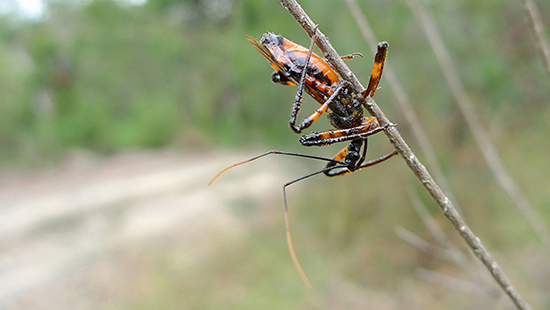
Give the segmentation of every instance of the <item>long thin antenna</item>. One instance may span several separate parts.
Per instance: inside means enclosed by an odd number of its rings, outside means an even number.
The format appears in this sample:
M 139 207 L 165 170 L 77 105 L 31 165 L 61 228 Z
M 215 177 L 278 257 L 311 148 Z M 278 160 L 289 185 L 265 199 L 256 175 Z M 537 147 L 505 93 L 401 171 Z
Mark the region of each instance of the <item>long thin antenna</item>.
M 308 178 L 324 172 L 329 170 L 343 168 L 347 165 L 335 165 L 337 166 L 326 167 L 320 170 L 301 177 L 286 183 L 283 186 L 283 193 L 285 213 L 285 221 L 286 235 L 287 243 L 290 255 L 297 270 L 302 280 L 308 289 L 313 288 L 308 278 L 302 268 L 300 264 L 293 246 L 290 229 L 289 214 L 287 200 L 286 191 L 286 187 L 287 187 L 295 183 Z
M 336 163 L 337 164 L 341 164 L 341 162 L 330 158 L 304 154 L 288 152 L 278 151 L 273 150 L 268 152 L 267 152 L 246 160 L 234 164 L 227 167 L 222 170 L 212 178 L 208 185 L 210 185 L 222 174 L 228 170 L 241 165 L 251 162 L 266 156 L 274 154 L 278 155 L 282 155 L 298 157 L 318 160 Z

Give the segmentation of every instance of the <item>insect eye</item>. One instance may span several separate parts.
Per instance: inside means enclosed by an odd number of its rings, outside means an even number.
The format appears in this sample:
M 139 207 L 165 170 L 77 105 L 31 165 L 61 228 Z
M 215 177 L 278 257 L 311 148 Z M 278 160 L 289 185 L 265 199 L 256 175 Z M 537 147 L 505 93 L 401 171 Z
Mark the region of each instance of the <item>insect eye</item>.
M 274 72 L 273 73 L 271 79 L 273 83 L 288 85 L 294 85 L 285 75 L 280 72 L 276 71 Z
M 275 71 L 276 72 L 273 72 L 271 79 L 273 83 L 281 83 L 281 76 L 279 72 Z

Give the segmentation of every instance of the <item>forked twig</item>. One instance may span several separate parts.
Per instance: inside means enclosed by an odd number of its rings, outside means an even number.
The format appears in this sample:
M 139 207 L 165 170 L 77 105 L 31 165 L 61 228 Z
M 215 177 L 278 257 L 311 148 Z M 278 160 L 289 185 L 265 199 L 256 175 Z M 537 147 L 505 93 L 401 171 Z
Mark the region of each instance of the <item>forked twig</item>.
M 460 266 L 456 259 L 457 255 L 456 252 L 458 251 L 448 248 L 444 248 L 438 245 L 434 245 L 426 240 L 416 235 L 410 231 L 401 226 L 397 226 L 395 229 L 395 234 L 403 240 L 419 250 L 423 252 L 434 256 L 435 257 L 454 263 Z
M 550 233 L 545 223 L 541 221 L 541 217 L 537 215 L 527 198 L 521 191 L 515 180 L 507 171 L 490 136 L 483 126 L 475 111 L 474 105 L 467 95 L 461 83 L 455 66 L 452 61 L 449 53 L 438 30 L 437 26 L 424 7 L 415 0 L 405 0 L 422 29 L 432 48 L 453 95 L 456 99 L 459 108 L 466 122 L 473 134 L 475 140 L 497 183 L 515 205 L 517 210 L 522 214 L 539 239 L 542 241 L 548 253 L 550 253 Z
M 468 281 L 452 277 L 448 275 L 437 272 L 420 267 L 416 268 L 416 275 L 420 278 L 430 282 L 445 286 L 451 289 L 459 290 L 464 292 L 481 298 L 485 298 L 488 296 L 494 295 L 491 289 L 479 285 L 473 282 Z
M 457 230 L 468 245 L 475 254 L 487 268 L 495 280 L 506 293 L 518 309 L 531 309 L 524 299 L 515 288 L 499 266 L 482 244 L 480 239 L 469 228 L 456 210 L 452 203 L 444 194 L 429 173 L 406 143 L 395 126 L 389 126 L 391 123 L 372 98 L 368 97 L 364 104 L 369 113 L 378 119 L 380 126 L 388 126 L 385 132 L 394 147 L 404 159 L 407 164 L 436 202 L 446 217 Z M 325 56 L 343 78 L 351 83 L 358 94 L 365 90 L 356 77 L 341 59 L 324 34 L 317 30 L 317 45 L 321 50 Z M 298 3 L 294 0 L 281 0 L 282 4 L 298 22 L 311 37 L 315 28 L 315 24 Z
M 447 254 L 449 254 L 449 258 L 467 274 L 473 279 L 477 279 L 480 277 L 470 268 L 468 266 L 471 261 L 466 257 L 462 251 L 452 249 L 452 246 L 444 231 L 436 224 L 433 216 L 428 212 L 427 208 L 420 200 L 414 191 L 409 190 L 409 194 L 412 206 L 421 219 L 425 226 L 426 226 L 432 237 L 441 248 L 445 249 Z

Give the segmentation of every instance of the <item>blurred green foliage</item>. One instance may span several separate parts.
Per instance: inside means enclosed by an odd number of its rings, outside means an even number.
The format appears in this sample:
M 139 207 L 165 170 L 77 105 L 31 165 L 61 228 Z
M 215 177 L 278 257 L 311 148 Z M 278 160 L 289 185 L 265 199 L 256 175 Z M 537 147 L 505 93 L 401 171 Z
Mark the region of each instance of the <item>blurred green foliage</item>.
M 186 148 L 205 147 L 213 144 L 234 145 L 265 143 L 271 147 L 296 146 L 296 137 L 286 127 L 294 90 L 269 83 L 270 67 L 243 38 L 247 33 L 259 38 L 268 29 L 305 45 L 309 40 L 277 1 L 230 0 L 202 1 L 151 0 L 140 6 L 121 1 L 95 0 L 78 5 L 70 1 L 49 2 L 44 18 L 37 20 L 23 20 L 11 15 L 0 15 L 0 92 L 0 153 L 3 159 L 31 160 L 35 158 L 56 158 L 70 148 L 79 147 L 101 152 L 111 152 L 132 147 L 153 147 L 173 144 Z M 534 115 L 547 115 L 548 81 L 544 76 L 520 7 L 498 1 L 467 1 L 460 4 L 434 3 L 438 21 L 472 96 L 479 99 L 481 114 L 510 113 L 519 108 L 529 108 Z M 456 119 L 456 108 L 426 42 L 406 7 L 398 1 L 370 2 L 364 9 L 379 37 L 389 41 L 391 46 L 389 59 L 425 117 L 438 120 L 426 125 L 430 128 L 447 124 L 456 139 L 452 144 L 461 143 L 463 126 Z M 365 59 L 351 61 L 350 66 L 365 81 L 370 69 L 370 52 L 342 1 L 304 1 L 303 5 L 321 26 L 342 53 L 357 51 L 365 53 Z M 378 101 L 395 114 L 394 119 L 401 118 L 387 86 L 383 82 Z M 504 122 L 513 122 L 509 126 L 524 126 L 527 120 L 504 115 Z M 314 129 L 323 129 L 328 125 L 320 122 Z
M 31 161 L 44 158 L 57 158 L 75 146 L 105 153 L 136 147 L 153 147 L 173 145 L 189 150 L 218 146 L 261 146 L 266 149 L 298 150 L 297 136 L 288 127 L 288 117 L 296 89 L 270 84 L 271 68 L 243 37 L 248 34 L 258 38 L 269 29 L 305 46 L 309 38 L 277 1 L 239 0 L 150 0 L 139 7 L 122 1 L 90 0 L 81 5 L 69 0 L 49 1 L 46 16 L 39 20 L 24 20 L 8 14 L 0 17 L 0 161 Z M 548 219 L 549 215 L 548 168 L 550 120 L 550 81 L 542 69 L 520 1 L 467 0 L 463 1 L 431 1 L 429 5 L 468 92 L 510 170 L 542 215 Z M 315 179 L 300 198 L 292 197 L 294 205 L 301 206 L 298 217 L 303 227 L 301 241 L 321 257 L 338 256 L 327 263 L 306 254 L 303 264 L 316 271 L 313 276 L 339 278 L 326 290 L 345 296 L 347 279 L 388 289 L 391 298 L 411 283 L 392 280 L 401 277 L 401 270 L 393 270 L 393 266 L 439 266 L 430 255 L 403 255 L 403 242 L 392 233 L 395 225 L 418 228 L 421 224 L 411 208 L 399 208 L 409 203 L 407 179 L 411 173 L 390 164 L 363 174 L 355 174 L 334 180 Z M 524 258 L 518 246 L 537 242 L 528 228 L 517 226 L 519 215 L 512 209 L 487 168 L 457 107 L 427 41 L 403 1 L 362 1 L 362 8 L 380 40 L 390 41 L 389 62 L 397 73 L 427 131 L 461 205 L 474 206 L 463 210 L 472 227 L 483 229 L 484 241 L 498 243 L 517 261 Z M 179 302 L 195 309 L 289 309 L 299 299 L 306 308 L 324 309 L 315 298 L 293 289 L 301 285 L 290 262 L 276 259 L 288 256 L 279 228 L 282 218 L 279 200 L 270 207 L 274 221 L 253 229 L 252 242 L 268 250 L 256 252 L 244 263 L 241 253 L 250 251 L 251 244 L 228 245 L 187 275 L 159 283 L 159 290 L 142 309 L 165 308 L 163 294 L 187 300 Z M 364 83 L 371 71 L 371 48 L 364 43 L 360 32 L 343 1 L 304 0 L 300 2 L 341 54 L 360 51 L 366 58 L 349 61 L 349 65 Z M 383 79 L 375 100 L 397 125 L 414 149 L 418 149 L 388 84 Z M 385 139 L 374 138 L 369 150 L 380 155 L 390 149 Z M 342 146 L 307 149 L 308 153 L 329 156 Z M 215 295 L 224 293 L 220 287 L 241 292 L 241 298 Z M 284 272 L 259 278 L 258 273 L 272 272 L 284 264 Z M 329 128 L 325 119 L 312 125 L 314 131 Z M 318 105 L 307 98 L 302 116 Z M 538 1 L 541 12 L 550 12 L 550 1 Z M 439 288 L 447 296 L 461 298 L 461 293 L 449 294 L 447 288 Z M 550 14 L 542 14 L 544 24 L 550 26 Z M 435 295 L 432 301 L 436 310 L 441 298 Z M 223 274 L 212 286 L 212 274 Z M 514 240 L 504 239 L 513 227 Z M 361 292 L 352 293 L 353 298 L 365 298 Z M 278 246 L 280 253 L 271 255 L 272 247 Z M 319 167 L 318 163 L 304 163 L 305 167 Z M 547 291 L 548 281 L 539 290 Z M 382 192 L 387 200 L 379 201 Z

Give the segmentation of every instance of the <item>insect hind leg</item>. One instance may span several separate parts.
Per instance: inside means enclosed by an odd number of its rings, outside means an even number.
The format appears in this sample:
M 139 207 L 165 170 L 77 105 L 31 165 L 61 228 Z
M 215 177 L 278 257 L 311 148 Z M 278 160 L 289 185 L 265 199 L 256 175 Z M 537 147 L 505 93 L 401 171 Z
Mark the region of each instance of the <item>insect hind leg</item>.
M 378 43 L 377 50 L 369 82 L 367 88 L 361 95 L 365 98 L 369 96 L 373 97 L 375 92 L 378 87 L 382 74 L 388 50 L 389 44 L 385 41 Z
M 334 168 L 329 171 L 325 174 L 330 177 L 337 176 L 341 176 L 369 167 L 382 162 L 398 154 L 398 151 L 394 151 L 387 154 L 376 159 L 365 162 L 364 162 L 353 170 L 351 170 L 347 167 L 344 167 L 340 169 L 336 170 Z

